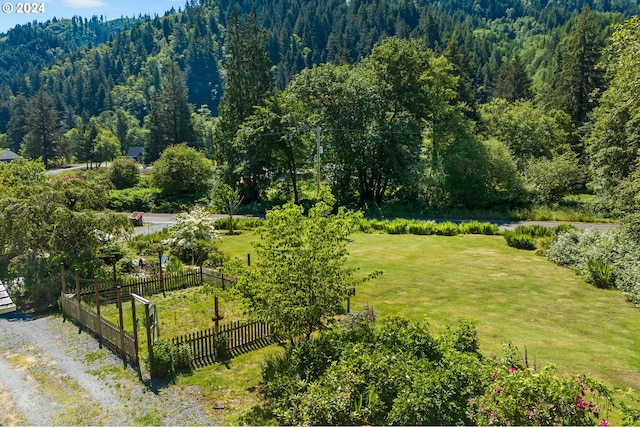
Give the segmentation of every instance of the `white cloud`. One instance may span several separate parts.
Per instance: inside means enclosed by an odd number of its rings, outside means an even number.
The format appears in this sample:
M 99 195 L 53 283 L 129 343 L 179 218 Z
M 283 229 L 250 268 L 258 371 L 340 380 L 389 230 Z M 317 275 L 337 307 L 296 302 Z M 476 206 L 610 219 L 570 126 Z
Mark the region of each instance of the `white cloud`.
M 103 1 L 99 0 L 63 0 L 64 5 L 71 8 L 76 8 L 80 9 L 89 8 L 102 7 L 106 5 Z

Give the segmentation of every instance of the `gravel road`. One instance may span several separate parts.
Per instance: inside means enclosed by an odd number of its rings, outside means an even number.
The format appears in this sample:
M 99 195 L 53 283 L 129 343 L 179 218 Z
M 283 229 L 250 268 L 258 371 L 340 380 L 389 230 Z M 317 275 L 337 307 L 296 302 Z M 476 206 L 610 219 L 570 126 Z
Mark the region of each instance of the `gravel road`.
M 146 385 L 139 381 L 136 370 L 123 367 L 123 362 L 105 348 L 100 349 L 97 341 L 87 333 L 80 333 L 77 327 L 58 316 L 52 316 L 36 318 L 18 313 L 0 316 L 0 425 L 208 425 L 219 424 L 204 408 L 201 402 L 199 389 L 174 385 L 158 389 Z

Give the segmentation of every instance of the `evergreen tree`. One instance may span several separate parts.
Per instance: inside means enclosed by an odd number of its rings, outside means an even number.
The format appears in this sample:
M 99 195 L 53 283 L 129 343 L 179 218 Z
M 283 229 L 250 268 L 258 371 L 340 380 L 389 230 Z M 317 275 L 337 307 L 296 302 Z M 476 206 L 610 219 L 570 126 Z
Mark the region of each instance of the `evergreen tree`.
M 235 134 L 245 119 L 252 115 L 255 107 L 264 105 L 264 101 L 274 90 L 271 68 L 272 64 L 266 50 L 266 39 L 264 30 L 257 26 L 255 8 L 247 18 L 243 25 L 234 10 L 228 20 L 225 48 L 226 61 L 224 68 L 226 80 L 223 97 L 220 102 L 219 111 L 218 141 L 219 147 L 217 154 L 218 161 L 224 166 L 223 178 L 225 182 L 234 186 L 238 180 L 239 150 L 234 143 Z
M 42 157 L 43 162 L 46 168 L 55 155 L 55 145 L 57 134 L 57 113 L 53 106 L 53 101 L 51 95 L 44 88 L 40 88 L 30 103 L 27 119 L 27 127 L 29 134 L 23 143 L 22 147 L 22 151 L 25 156 L 32 158 Z
M 602 73 L 597 66 L 600 59 L 602 47 L 598 30 L 595 23 L 593 14 L 590 10 L 585 8 L 579 16 L 575 27 L 570 34 L 566 51 L 563 57 L 559 80 L 554 95 L 556 105 L 568 113 L 577 125 L 586 122 L 589 111 L 593 109 L 595 101 L 591 97 L 592 92 L 597 88 L 601 87 L 603 78 Z
M 195 145 L 195 136 L 191 120 L 192 109 L 187 100 L 187 90 L 184 76 L 175 61 L 170 61 L 162 78 L 161 92 L 154 96 L 151 102 L 151 112 L 147 119 L 146 125 L 149 130 L 149 136 L 145 144 L 145 162 L 150 163 L 158 159 L 163 150 L 168 146 L 186 143 L 191 146 Z
M 183 143 L 194 145 L 194 132 L 190 121 L 192 109 L 188 103 L 187 93 L 187 89 L 184 75 L 175 61 L 171 61 L 168 66 L 163 80 L 161 97 L 165 105 L 163 106 L 166 129 L 166 137 L 167 145 L 173 145 Z
M 16 152 L 19 152 L 22 141 L 28 130 L 27 122 L 28 102 L 26 98 L 22 95 L 19 95 L 11 100 L 10 111 L 10 118 L 7 124 L 7 135 L 9 139 L 9 148 Z
M 510 102 L 514 102 L 518 100 L 527 100 L 532 98 L 531 87 L 531 80 L 528 74 L 525 66 L 518 55 L 514 55 L 516 56 L 510 61 L 503 63 L 499 72 L 493 94 L 493 98 L 502 98 Z

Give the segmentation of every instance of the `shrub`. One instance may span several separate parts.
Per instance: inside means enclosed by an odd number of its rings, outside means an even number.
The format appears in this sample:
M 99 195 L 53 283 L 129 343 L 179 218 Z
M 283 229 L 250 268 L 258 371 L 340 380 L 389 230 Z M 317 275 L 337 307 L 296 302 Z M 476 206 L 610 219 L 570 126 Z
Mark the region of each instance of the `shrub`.
M 233 230 L 252 230 L 257 228 L 263 225 L 263 220 L 260 218 L 233 218 Z M 217 229 L 222 230 L 229 230 L 229 217 L 220 218 L 215 221 L 215 225 Z
M 508 245 L 517 249 L 530 250 L 534 250 L 536 247 L 536 242 L 533 236 L 529 234 L 524 234 L 509 230 L 502 233 Z
M 135 266 L 133 262 L 133 260 L 130 255 L 125 255 L 124 257 L 117 261 L 116 265 L 117 267 L 117 271 L 121 273 L 131 273 L 135 270 Z
M 113 161 L 110 169 L 110 173 L 109 177 L 115 188 L 120 190 L 127 188 L 135 187 L 138 183 L 140 179 L 140 174 L 137 163 L 133 159 L 121 158 Z
M 436 225 L 435 221 L 411 221 L 408 226 L 408 232 L 415 235 L 431 235 L 435 234 L 436 230 Z
M 453 236 L 461 233 L 461 228 L 456 223 L 450 222 L 444 222 L 436 225 L 435 235 L 439 235 L 448 236 Z
M 559 234 L 549 247 L 547 253 L 548 259 L 559 265 L 572 267 L 590 283 L 603 288 L 615 287 L 624 293 L 626 297 L 636 305 L 640 305 L 640 257 L 638 245 L 632 235 L 623 229 L 605 232 L 601 232 L 594 229 L 587 229 L 583 233 L 574 229 Z
M 467 234 L 475 234 L 494 235 L 499 234 L 500 231 L 498 225 L 486 222 L 472 221 L 468 222 L 464 222 L 459 225 L 462 233 Z
M 176 373 L 188 373 L 192 372 L 192 367 L 191 363 L 192 359 L 192 352 L 191 347 L 185 344 L 183 344 L 178 346 L 174 346 L 173 351 L 173 359 L 174 369 Z
M 130 189 L 116 190 L 111 190 L 109 193 L 109 198 L 107 202 L 107 208 L 120 212 L 129 211 L 143 211 L 148 212 L 154 210 L 159 199 L 160 195 L 160 190 L 153 188 L 128 188 Z
M 408 231 L 408 221 L 403 219 L 396 219 L 385 224 L 385 231 L 389 234 L 406 234 Z
M 148 357 L 147 364 L 152 378 L 161 379 L 170 378 L 174 373 L 173 364 L 174 346 L 169 340 L 160 339 L 152 348 L 152 352 Z
M 560 266 L 576 266 L 581 255 L 577 244 L 580 242 L 581 233 L 576 230 L 570 230 L 558 234 L 556 238 L 550 245 L 547 251 L 547 255 L 548 259 Z
M 535 225 L 523 226 L 517 226 L 514 230 L 515 233 L 520 234 L 528 234 L 534 237 L 550 237 L 555 235 L 554 229 L 552 228 L 540 225 L 534 224 Z
M 609 261 L 600 259 L 590 259 L 587 263 L 587 281 L 599 288 L 609 288 L 613 286 L 612 264 Z
M 214 348 L 217 361 L 226 360 L 230 357 L 229 344 L 229 340 L 226 334 L 219 333 L 215 335 L 214 342 Z
M 608 389 L 601 383 L 581 376 L 569 377 L 560 377 L 552 374 L 549 366 L 539 373 L 528 369 L 517 369 L 504 366 L 495 369 L 491 374 L 491 382 L 482 396 L 470 400 L 469 411 L 470 417 L 478 425 L 595 425 L 600 421 L 602 426 L 607 420 L 601 420 L 598 402 L 608 404 L 611 400 Z

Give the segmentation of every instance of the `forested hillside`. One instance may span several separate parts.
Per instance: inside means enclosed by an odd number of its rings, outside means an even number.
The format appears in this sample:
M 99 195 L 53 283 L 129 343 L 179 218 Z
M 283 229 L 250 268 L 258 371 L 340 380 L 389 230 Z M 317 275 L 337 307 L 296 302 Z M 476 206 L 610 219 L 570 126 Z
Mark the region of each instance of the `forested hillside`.
M 601 176 L 597 139 L 590 129 L 600 130 L 598 101 L 611 79 L 600 64 L 614 27 L 640 11 L 637 2 L 622 0 L 531 1 L 427 0 L 265 1 L 191 0 L 181 9 L 168 11 L 165 15 L 112 21 L 77 18 L 15 27 L 0 39 L 0 145 L 31 158 L 42 157 L 46 166 L 74 161 L 102 163 L 135 146 L 145 146 L 145 163 L 156 161 L 168 145 L 186 143 L 216 161 L 219 178 L 242 192 L 246 202 L 304 198 L 305 173 L 313 170 L 317 142 L 327 150 L 321 173 L 339 203 L 379 205 L 389 200 L 418 201 L 428 206 L 501 207 L 556 202 L 577 189 L 613 189 L 592 177 Z M 620 176 L 630 176 L 632 166 Z

